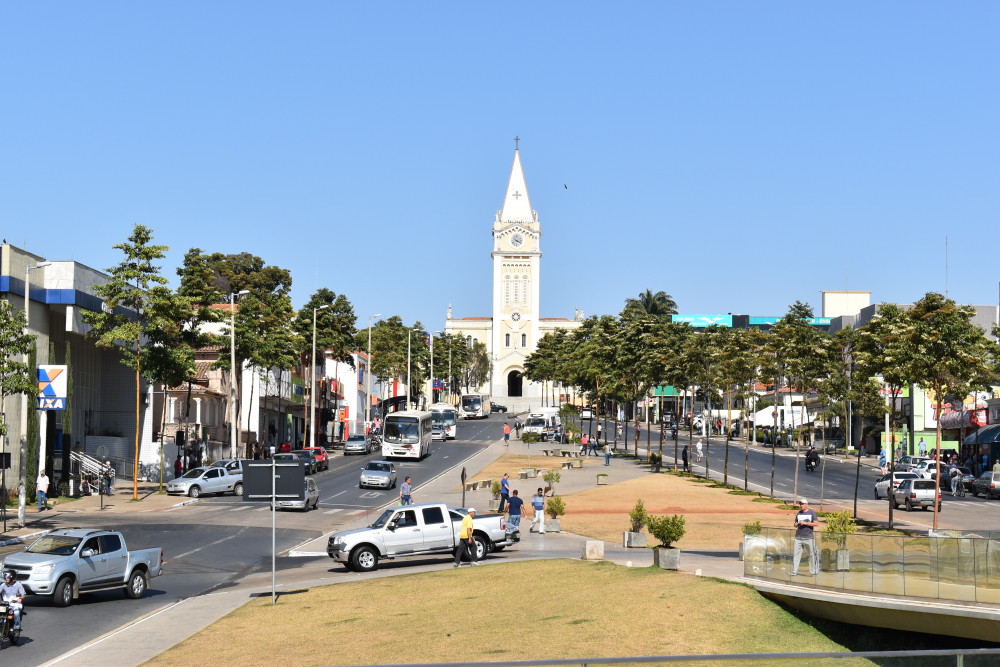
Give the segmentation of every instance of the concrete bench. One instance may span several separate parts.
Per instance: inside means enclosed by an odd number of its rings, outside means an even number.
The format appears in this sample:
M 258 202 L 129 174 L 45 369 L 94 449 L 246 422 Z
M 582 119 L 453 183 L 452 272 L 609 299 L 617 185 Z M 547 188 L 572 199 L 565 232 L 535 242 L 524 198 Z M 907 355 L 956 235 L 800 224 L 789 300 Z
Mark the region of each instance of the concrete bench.
M 479 488 L 491 489 L 493 478 L 483 479 L 476 482 Z
M 464 485 L 464 490 L 468 491 L 475 490 L 476 488 L 476 482 L 467 481 Z
M 542 452 L 545 456 L 551 456 L 555 450 L 549 449 L 543 449 Z
M 573 464 L 573 460 L 570 460 L 562 462 L 561 467 L 564 469 L 570 469 L 574 467 Z

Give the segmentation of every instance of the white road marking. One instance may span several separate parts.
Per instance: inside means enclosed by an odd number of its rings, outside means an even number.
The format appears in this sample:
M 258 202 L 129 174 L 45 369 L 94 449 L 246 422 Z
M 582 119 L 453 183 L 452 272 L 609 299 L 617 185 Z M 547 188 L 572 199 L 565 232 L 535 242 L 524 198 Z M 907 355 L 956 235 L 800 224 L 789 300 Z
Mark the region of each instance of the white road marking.
M 261 512 L 259 511 L 269 511 L 271 508 L 268 506 L 263 506 L 265 507 L 261 507 L 253 511 Z
M 229 540 L 239 536 L 247 528 L 245 528 L 238 533 L 221 539 L 204 546 L 185 553 L 174 557 L 166 561 L 168 563 L 181 559 L 202 550 Z
M 244 507 L 239 507 L 235 509 L 229 510 L 231 512 L 236 512 L 244 510 L 249 509 L 249 506 L 242 506 Z
M 338 493 L 325 499 L 321 500 L 321 502 L 324 502 L 331 499 L 339 496 L 342 495 L 347 492 L 346 490 Z
M 334 509 L 324 512 L 324 514 L 328 514 L 326 515 L 337 513 L 343 511 L 343 509 L 339 508 L 335 509 Z

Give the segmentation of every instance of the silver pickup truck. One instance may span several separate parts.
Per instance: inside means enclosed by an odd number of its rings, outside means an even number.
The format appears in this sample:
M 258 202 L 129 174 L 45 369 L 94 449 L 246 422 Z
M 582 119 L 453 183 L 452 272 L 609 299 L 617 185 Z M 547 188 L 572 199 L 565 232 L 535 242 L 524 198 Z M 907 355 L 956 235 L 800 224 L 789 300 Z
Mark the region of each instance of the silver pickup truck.
M 0 566 L 1 570 L 14 570 L 16 579 L 30 595 L 53 596 L 54 606 L 66 607 L 82 593 L 119 589 L 123 589 L 127 597 L 134 599 L 143 598 L 151 577 L 162 574 L 163 553 L 160 547 L 139 550 L 127 551 L 122 535 L 115 531 L 79 529 L 70 529 L 51 532 L 35 541 L 22 552 L 8 555 Z
M 466 509 L 449 507 L 442 503 L 426 503 L 388 509 L 369 527 L 336 533 L 328 538 L 327 555 L 351 569 L 364 572 L 376 569 L 380 559 L 392 560 L 397 557 L 417 555 L 454 553 L 459 541 L 459 534 L 462 520 L 467 513 Z M 500 551 L 518 541 L 520 537 L 517 529 L 507 527 L 504 516 L 499 514 L 476 515 L 473 522 L 478 561 L 491 551 Z

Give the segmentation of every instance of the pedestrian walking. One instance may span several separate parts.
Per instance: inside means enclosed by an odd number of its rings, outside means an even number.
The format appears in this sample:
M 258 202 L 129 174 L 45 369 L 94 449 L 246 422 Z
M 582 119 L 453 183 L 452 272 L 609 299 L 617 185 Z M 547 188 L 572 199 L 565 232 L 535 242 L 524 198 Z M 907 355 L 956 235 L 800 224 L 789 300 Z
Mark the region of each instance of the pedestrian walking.
M 622 439 L 623 435 L 623 425 L 619 423 L 616 428 L 617 439 Z
M 689 468 L 689 458 L 688 447 L 689 446 L 685 445 L 682 451 L 682 456 L 683 471 L 687 472 Z
M 696 462 L 700 462 L 702 458 L 703 452 L 703 446 L 702 441 L 700 438 L 696 444 Z
M 454 567 L 459 567 L 460 562 L 466 551 L 468 551 L 470 556 L 471 565 L 478 565 L 477 558 L 477 547 L 473 535 L 473 522 L 476 512 L 475 508 L 468 508 L 467 513 L 462 521 L 460 531 L 460 541 L 455 556 Z
M 605 466 L 609 466 L 611 457 L 612 449 L 610 444 L 605 440 L 604 450 L 605 460 Z
M 636 452 L 637 450 L 641 429 L 641 422 L 637 421 L 635 431 L 635 440 Z
M 41 469 L 36 481 L 36 494 L 38 505 L 38 513 L 49 509 L 47 501 L 47 494 L 49 486 L 49 480 L 45 473 L 45 469 Z
M 529 528 L 529 533 L 532 532 L 537 524 L 539 527 L 538 534 L 545 534 L 544 503 L 544 496 L 542 488 L 538 488 L 536 494 L 532 497 L 531 502 L 534 513 L 532 524 Z
M 920 456 L 925 456 L 927 449 L 927 445 L 922 436 L 918 443 L 918 451 Z
M 505 507 L 509 500 L 510 491 L 509 474 L 505 472 L 500 483 L 501 490 L 500 491 L 500 499 L 499 512 L 503 513 Z
M 818 518 L 815 512 L 809 509 L 808 502 L 805 498 L 801 498 L 799 511 L 795 518 L 794 525 L 796 532 L 794 539 L 792 576 L 797 576 L 803 548 L 809 547 L 809 566 L 810 574 L 814 576 L 818 574 L 818 554 L 815 539 L 814 529 L 818 524 Z
M 588 450 L 589 440 L 587 435 L 583 434 L 581 437 L 581 441 L 582 451 L 585 456 L 589 455 L 588 454 Z
M 509 501 L 507 506 L 508 518 L 508 525 L 519 530 L 522 513 L 523 500 L 518 497 L 518 491 L 514 490 L 512 496 Z
M 993 471 L 996 472 L 1000 472 L 1000 459 L 997 459 L 996 462 L 993 467 Z
M 601 439 L 602 431 L 602 423 L 598 420 L 597 427 L 597 443 L 595 444 L 599 444 Z
M 599 438 L 590 441 L 590 453 L 595 456 L 598 456 L 598 452 Z
M 174 463 L 174 474 L 175 478 L 181 477 L 182 473 L 182 464 L 180 454 L 178 454 L 176 459 Z
M 105 461 L 104 474 L 103 473 L 104 481 L 105 495 L 111 495 L 111 480 L 114 475 L 112 467 L 109 461 Z
M 406 476 L 404 483 L 400 488 L 400 506 L 412 505 L 412 493 L 411 478 Z
M 504 423 L 504 446 L 509 446 L 510 433 L 511 431 L 509 423 Z

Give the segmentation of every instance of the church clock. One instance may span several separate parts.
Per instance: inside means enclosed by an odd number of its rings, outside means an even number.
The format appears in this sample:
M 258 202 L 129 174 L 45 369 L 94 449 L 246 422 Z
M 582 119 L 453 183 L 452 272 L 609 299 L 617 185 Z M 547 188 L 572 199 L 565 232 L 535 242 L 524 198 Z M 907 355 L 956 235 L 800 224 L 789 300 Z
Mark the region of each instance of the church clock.
M 517 249 L 523 246 L 525 240 L 523 235 L 518 232 L 512 235 L 510 241 L 511 247 Z

